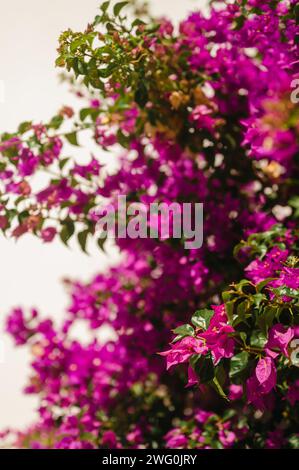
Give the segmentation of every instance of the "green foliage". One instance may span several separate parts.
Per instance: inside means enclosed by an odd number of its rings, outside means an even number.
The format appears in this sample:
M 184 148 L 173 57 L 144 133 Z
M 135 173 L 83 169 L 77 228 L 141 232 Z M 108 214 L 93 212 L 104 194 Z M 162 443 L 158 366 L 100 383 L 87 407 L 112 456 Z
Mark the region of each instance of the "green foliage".
M 191 322 L 196 328 L 200 328 L 204 330 L 208 328 L 210 321 L 214 313 L 213 310 L 205 309 L 201 309 L 203 310 L 196 311 L 194 315 L 192 317 Z
M 230 370 L 229 374 L 231 378 L 233 378 L 241 373 L 247 366 L 249 358 L 249 354 L 247 351 L 243 351 L 233 356 L 233 357 L 230 362 Z
M 176 342 L 186 337 L 194 335 L 194 330 L 191 325 L 187 324 L 183 325 L 182 325 L 173 330 L 173 332 L 176 336 L 173 341 L 174 342 Z

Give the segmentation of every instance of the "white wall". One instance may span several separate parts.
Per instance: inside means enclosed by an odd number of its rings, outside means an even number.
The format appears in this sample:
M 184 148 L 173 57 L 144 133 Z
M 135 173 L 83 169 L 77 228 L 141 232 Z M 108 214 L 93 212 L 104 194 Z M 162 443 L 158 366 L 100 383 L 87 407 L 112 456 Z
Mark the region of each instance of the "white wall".
M 70 104 L 72 99 L 68 94 L 66 88 L 58 84 L 57 73 L 53 65 L 56 55 L 57 39 L 61 31 L 68 28 L 82 30 L 95 15 L 100 0 L 25 0 L 1 0 L 0 20 L 0 131 L 14 130 L 20 122 L 28 119 L 41 120 L 49 118 L 64 104 Z M 16 243 L 0 236 L 0 320 L 2 324 L 6 314 L 13 306 L 34 306 L 41 309 L 43 313 L 58 319 L 69 302 L 60 280 L 65 277 L 88 279 L 95 273 L 117 259 L 116 250 L 110 250 L 109 259 L 94 248 L 89 258 L 78 249 L 68 250 L 58 242 L 45 246 L 39 240 L 29 236 L 21 239 Z M 1 327 L 0 339 L 4 345 L 4 360 L 0 360 L 0 430 L 6 427 L 21 427 L 30 424 L 34 417 L 35 398 L 23 396 L 22 390 L 29 372 L 28 362 L 29 354 L 24 348 L 16 349 Z M 185 13 L 206 3 L 199 0 L 149 0 L 155 13 L 168 15 L 175 20 L 183 17 Z M 5 89 L 4 102 L 2 102 L 2 89 L 3 84 Z

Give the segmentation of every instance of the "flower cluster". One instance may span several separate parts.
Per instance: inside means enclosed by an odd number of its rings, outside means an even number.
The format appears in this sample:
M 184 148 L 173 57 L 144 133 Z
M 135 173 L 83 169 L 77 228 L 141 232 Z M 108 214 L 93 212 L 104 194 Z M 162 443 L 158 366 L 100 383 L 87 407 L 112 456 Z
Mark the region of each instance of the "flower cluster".
M 299 312 L 298 307 L 299 291 L 298 287 L 299 275 L 297 251 L 298 243 L 298 230 L 292 233 L 278 226 L 272 231 L 251 237 L 249 241 L 242 244 L 242 249 L 247 248 L 247 255 L 263 241 L 271 239 L 270 246 L 274 244 L 262 258 L 252 260 L 245 270 L 249 278 L 259 279 L 254 283 L 247 279 L 232 285 L 230 290 L 223 292 L 223 305 L 197 311 L 192 318 L 192 325 L 188 324 L 180 326 L 173 331 L 176 335 L 171 350 L 164 353 L 169 367 L 183 363 L 189 363 L 188 385 L 202 387 L 211 386 L 225 399 L 229 401 L 230 411 L 238 412 L 250 425 L 250 429 L 256 431 L 261 420 L 268 421 L 273 430 L 277 430 L 276 440 L 282 446 L 290 444 L 294 441 L 294 434 L 298 421 L 298 416 L 293 411 L 293 407 L 299 399 L 298 390 L 299 344 Z M 252 438 L 251 431 L 242 436 L 249 445 Z M 232 438 L 232 445 L 237 445 L 237 441 Z M 263 440 L 263 445 L 274 447 L 274 445 L 266 444 Z M 290 249 L 290 239 L 294 244 Z M 239 409 L 243 404 L 242 415 Z M 260 414 L 254 415 L 256 409 Z M 279 243 L 281 247 L 274 246 Z

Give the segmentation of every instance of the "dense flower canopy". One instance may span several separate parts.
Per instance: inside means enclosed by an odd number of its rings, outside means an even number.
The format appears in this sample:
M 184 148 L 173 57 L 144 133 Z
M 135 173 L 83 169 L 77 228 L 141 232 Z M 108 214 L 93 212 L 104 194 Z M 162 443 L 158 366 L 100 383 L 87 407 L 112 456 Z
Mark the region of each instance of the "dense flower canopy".
M 7 318 L 7 329 L 18 344 L 32 346 L 32 374 L 25 391 L 40 396 L 39 421 L 18 436 L 18 445 L 28 447 L 85 448 L 170 447 L 187 448 L 270 447 L 299 447 L 298 422 L 299 379 L 296 349 L 299 343 L 299 264 L 298 251 L 299 105 L 291 97 L 294 82 L 299 76 L 299 11 L 297 1 L 244 1 L 212 2 L 208 16 L 196 10 L 176 28 L 166 18 L 156 19 L 139 9 L 136 20 L 130 23 L 125 16 L 125 1 L 114 5 L 104 1 L 95 19 L 82 34 L 69 30 L 61 35 L 57 66 L 66 68 L 68 79 L 83 105 L 78 113 L 66 106 L 47 123 L 23 122 L 15 133 L 2 134 L 0 145 L 0 228 L 7 235 L 18 238 L 30 232 L 50 244 L 57 236 L 66 244 L 75 235 L 84 251 L 88 250 L 88 239 L 96 238 L 101 249 L 106 243 L 97 226 L 102 212 L 116 206 L 118 195 L 126 195 L 129 202 L 204 203 L 204 246 L 186 251 L 182 240 L 116 238 L 124 260 L 105 274 L 98 274 L 87 284 L 68 280 L 71 302 L 60 327 L 36 312 L 15 308 Z M 79 321 L 87 322 L 92 338 L 86 345 L 72 339 L 71 329 Z M 80 146 L 82 136 L 89 139 L 94 152 L 89 157 Z M 102 157 L 103 150 L 117 156 L 112 169 Z M 103 342 L 100 332 L 103 326 L 111 328 L 113 339 Z M 68 158 L 72 145 L 81 158 Z M 42 174 L 45 184 L 38 188 L 35 180 Z

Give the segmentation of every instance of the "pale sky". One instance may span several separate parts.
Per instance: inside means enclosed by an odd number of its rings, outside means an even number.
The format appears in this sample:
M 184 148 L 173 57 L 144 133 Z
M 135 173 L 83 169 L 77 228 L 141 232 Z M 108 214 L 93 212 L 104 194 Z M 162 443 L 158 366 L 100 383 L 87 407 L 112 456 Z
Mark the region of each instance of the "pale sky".
M 7 3 L 2 0 L 0 22 L 0 132 L 14 130 L 21 121 L 28 120 L 46 120 L 65 104 L 72 104 L 72 100 L 65 87 L 58 84 L 57 71 L 53 65 L 56 57 L 57 38 L 62 30 L 69 28 L 80 30 L 95 16 L 100 0 L 51 0 L 46 1 L 34 0 L 11 0 Z M 66 277 L 88 280 L 94 274 L 117 260 L 117 252 L 112 247 L 109 251 L 109 257 L 103 255 L 94 247 L 91 251 L 91 256 L 86 256 L 75 245 L 70 251 L 58 241 L 44 246 L 40 240 L 27 235 L 16 243 L 0 235 L 0 256 L 2 269 L 0 273 L 0 321 L 2 325 L 6 314 L 14 306 L 37 307 L 44 314 L 59 320 L 69 302 L 60 280 Z M 29 355 L 25 348 L 15 348 L 9 336 L 1 328 L 0 339 L 0 430 L 6 427 L 16 427 L 21 428 L 28 425 L 34 420 L 37 399 L 21 394 L 29 372 Z M 205 0 L 150 0 L 150 5 L 155 13 L 166 15 L 175 20 L 182 18 L 186 13 L 205 4 Z

